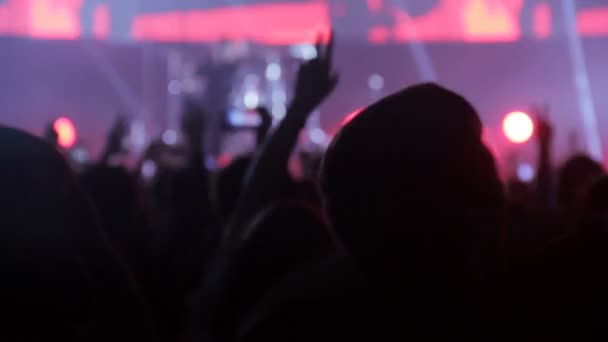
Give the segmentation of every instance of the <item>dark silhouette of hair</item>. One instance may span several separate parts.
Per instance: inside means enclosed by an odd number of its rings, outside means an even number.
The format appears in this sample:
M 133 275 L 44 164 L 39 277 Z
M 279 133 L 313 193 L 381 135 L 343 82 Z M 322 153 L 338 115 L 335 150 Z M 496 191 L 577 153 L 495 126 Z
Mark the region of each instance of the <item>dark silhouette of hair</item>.
M 390 258 L 421 253 L 429 257 L 435 253 L 450 258 L 439 261 L 447 266 L 453 262 L 468 263 L 473 254 L 490 256 L 497 247 L 504 203 L 503 193 L 491 154 L 481 141 L 482 125 L 474 108 L 462 97 L 437 85 L 423 84 L 408 88 L 384 99 L 366 109 L 342 128 L 329 148 L 324 161 L 321 182 L 327 213 L 338 235 L 355 257 L 375 259 L 375 255 L 385 253 L 393 254 Z
M 581 193 L 587 185 L 597 177 L 604 173 L 603 169 L 601 165 L 585 155 L 575 155 L 567 160 L 559 171 L 558 197 L 558 201 L 561 207 L 570 212 L 580 198 Z
M 598 178 L 589 185 L 588 189 L 585 194 L 584 199 L 583 208 L 585 216 L 596 216 L 594 215 L 606 216 L 608 213 L 608 176 L 605 175 Z
M 30 339 L 37 335 L 55 338 L 75 333 L 76 328 L 103 326 L 109 330 L 128 329 L 127 317 L 131 317 L 141 303 L 127 270 L 112 251 L 103 232 L 97 223 L 95 213 L 81 192 L 65 160 L 51 145 L 18 130 L 0 127 L 0 219 L 2 224 L 0 232 L 0 268 L 4 278 L 0 285 L 0 301 L 6 329 L 1 333 Z M 114 339 L 120 340 L 121 335 L 114 335 Z
M 424 330 L 433 326 L 449 324 L 457 335 L 468 336 L 478 334 L 482 299 L 491 288 L 490 275 L 500 270 L 499 249 L 504 207 L 504 196 L 492 156 L 481 140 L 482 126 L 475 109 L 461 96 L 434 84 L 422 84 L 407 88 L 370 106 L 342 128 L 327 151 L 322 168 L 321 185 L 327 214 L 336 233 L 363 271 L 388 299 L 385 303 L 399 303 L 409 307 L 413 327 Z
M 327 151 L 322 171 L 321 184 L 327 214 L 337 235 L 362 269 L 379 286 L 393 292 L 397 298 L 408 298 L 405 302 L 416 314 L 409 317 L 418 320 L 418 325 L 430 327 L 434 324 L 448 324 L 467 333 L 474 333 L 471 323 L 479 320 L 482 288 L 489 274 L 495 272 L 499 265 L 499 247 L 503 222 L 504 196 L 491 154 L 481 141 L 482 125 L 474 108 L 461 96 L 434 84 L 423 84 L 407 88 L 370 106 L 342 128 Z

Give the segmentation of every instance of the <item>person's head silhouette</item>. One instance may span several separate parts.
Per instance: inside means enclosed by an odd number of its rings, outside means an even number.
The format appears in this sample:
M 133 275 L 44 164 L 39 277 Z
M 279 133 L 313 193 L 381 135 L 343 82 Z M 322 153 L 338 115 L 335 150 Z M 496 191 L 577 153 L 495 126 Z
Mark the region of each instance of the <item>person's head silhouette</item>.
M 561 208 L 569 215 L 577 215 L 582 201 L 582 195 L 586 188 L 596 179 L 605 174 L 602 165 L 585 155 L 578 154 L 569 158 L 559 170 L 558 189 L 558 201 Z
M 321 184 L 328 216 L 336 232 L 350 253 L 363 264 L 373 262 L 372 268 L 389 267 L 392 273 L 395 267 L 415 272 L 424 269 L 433 269 L 435 275 L 441 277 L 463 271 L 477 273 L 490 265 L 480 265 L 495 257 L 504 202 L 502 187 L 496 172 L 493 157 L 482 142 L 482 124 L 474 108 L 461 96 L 434 84 L 422 84 L 405 89 L 370 106 L 342 128 L 330 146 L 323 162 Z
M 0 285 L 0 300 L 3 304 L 0 310 L 8 320 L 5 324 L 15 331 L 4 331 L 0 334 L 28 336 L 39 334 L 56 337 L 76 333 L 78 329 L 100 323 L 113 325 L 112 320 L 130 311 L 137 300 L 127 271 L 116 258 L 107 244 L 103 232 L 97 224 L 95 212 L 81 191 L 65 160 L 53 146 L 24 132 L 0 126 L 0 223 L 0 271 L 4 278 Z

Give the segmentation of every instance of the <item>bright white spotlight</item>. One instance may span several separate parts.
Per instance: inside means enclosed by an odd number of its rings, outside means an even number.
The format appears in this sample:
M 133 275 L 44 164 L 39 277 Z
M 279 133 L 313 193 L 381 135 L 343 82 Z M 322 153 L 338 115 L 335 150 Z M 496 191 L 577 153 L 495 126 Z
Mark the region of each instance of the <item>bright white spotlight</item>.
M 596 160 L 601 161 L 604 159 L 600 127 L 592 94 L 591 84 L 587 67 L 585 51 L 581 37 L 577 29 L 577 1 L 573 0 L 561 0 L 562 10 L 568 46 L 574 74 L 574 84 L 577 92 L 580 112 L 587 141 L 587 146 L 589 154 Z
M 280 64 L 274 62 L 269 64 L 268 65 L 265 72 L 265 74 L 266 78 L 271 81 L 276 81 L 280 79 L 282 74 L 282 69 Z
M 503 130 L 505 135 L 511 142 L 519 144 L 527 142 L 532 136 L 534 132 L 534 123 L 528 114 L 520 111 L 508 113 L 503 122 Z
M 245 92 L 244 99 L 244 103 L 247 109 L 255 109 L 259 106 L 260 102 L 260 98 L 258 93 L 255 91 L 250 91 L 252 90 Z

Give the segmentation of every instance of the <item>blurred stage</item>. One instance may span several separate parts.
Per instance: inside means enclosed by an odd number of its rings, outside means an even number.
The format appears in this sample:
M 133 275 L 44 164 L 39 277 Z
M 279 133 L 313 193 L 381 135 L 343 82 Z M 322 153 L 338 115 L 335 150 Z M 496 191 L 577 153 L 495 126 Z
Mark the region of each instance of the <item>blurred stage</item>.
M 0 123 L 17 126 L 39 134 L 48 122 L 59 116 L 71 117 L 77 126 L 81 143 L 94 153 L 98 153 L 108 128 L 118 112 L 129 113 L 150 138 L 175 125 L 181 93 L 172 88 L 172 81 L 184 82 L 201 61 L 206 61 L 223 38 L 251 39 L 251 46 L 262 59 L 279 56 L 283 61 L 283 86 L 289 91 L 298 61 L 284 57 L 293 52 L 292 45 L 314 42 L 318 32 L 327 32 L 332 21 L 337 33 L 336 65 L 341 73 L 341 82 L 336 92 L 321 109 L 319 126 L 330 137 L 346 115 L 406 85 L 427 80 L 435 80 L 464 94 L 478 107 L 486 127 L 487 139 L 501 161 L 507 160 L 515 148 L 521 160 L 534 161 L 532 142 L 519 146 L 507 143 L 499 128 L 505 114 L 513 110 L 526 110 L 531 104 L 544 103 L 551 105 L 551 118 L 556 126 L 557 157 L 587 147 L 576 82 L 571 43 L 555 15 L 546 20 L 548 3 L 543 1 L 522 1 L 467 0 L 435 1 L 430 5 L 420 0 L 404 19 L 405 7 L 389 6 L 387 1 L 368 1 L 360 8 L 353 8 L 344 1 L 294 1 L 284 4 L 263 0 L 228 6 L 223 1 L 209 2 L 209 8 L 198 8 L 193 1 L 178 2 L 178 8 L 153 7 L 163 5 L 163 0 L 154 0 L 132 17 L 128 25 L 113 25 L 118 18 L 106 17 L 116 5 L 111 1 L 85 2 L 81 0 L 26 0 L 46 19 L 35 23 L 34 28 L 0 20 L 0 42 L 0 100 L 3 105 Z M 580 6 L 575 26 L 582 35 L 582 51 L 600 132 L 608 131 L 608 96 L 603 93 L 608 87 L 608 13 L 599 1 L 577 2 Z M 260 20 L 259 12 L 302 14 L 292 10 L 304 8 L 310 11 L 302 22 L 290 22 L 290 17 L 276 18 L 263 30 L 252 30 Z M 75 14 L 68 9 L 83 10 L 84 5 L 95 7 L 90 28 L 86 30 L 84 20 L 70 23 Z M 202 31 L 195 23 L 205 26 L 201 18 L 232 18 L 236 13 L 241 13 L 225 25 Z M 7 18 L 17 6 L 14 0 L 0 1 L 0 18 Z M 455 10 L 465 7 L 468 16 L 458 25 L 451 23 Z M 608 148 L 608 137 L 601 136 L 602 146 Z M 533 24 L 523 25 L 524 19 Z

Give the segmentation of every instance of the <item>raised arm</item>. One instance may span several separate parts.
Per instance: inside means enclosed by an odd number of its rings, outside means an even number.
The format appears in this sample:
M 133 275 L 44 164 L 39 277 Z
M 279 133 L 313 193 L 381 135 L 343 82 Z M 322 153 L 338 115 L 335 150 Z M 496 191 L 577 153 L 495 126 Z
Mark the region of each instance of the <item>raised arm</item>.
M 256 129 L 256 144 L 258 148 L 264 143 L 270 129 L 272 125 L 272 117 L 267 108 L 263 107 L 258 107 L 257 111 L 261 121 L 260 125 Z
M 550 209 L 554 203 L 553 198 L 553 187 L 551 158 L 553 137 L 553 129 L 547 117 L 548 115 L 548 108 L 534 108 L 533 112 L 536 118 L 536 122 L 538 149 L 538 170 L 536 179 L 536 183 L 539 203 L 543 209 Z
M 287 167 L 289 158 L 297 142 L 300 132 L 305 125 L 310 114 L 332 93 L 338 82 L 338 76 L 333 69 L 333 53 L 334 41 L 332 35 L 326 48 L 322 47 L 321 38 L 317 44 L 317 57 L 301 65 L 297 77 L 295 88 L 295 96 L 289 107 L 286 115 L 273 134 L 264 144 L 256 156 L 248 172 L 245 182 L 245 187 L 234 216 L 227 228 L 225 238 L 236 239 L 245 238 L 245 232 L 243 228 L 251 217 L 270 201 L 278 196 L 286 183 L 290 181 Z
M 124 152 L 123 147 L 123 140 L 128 132 L 129 125 L 125 116 L 119 115 L 115 120 L 111 129 L 106 139 L 106 143 L 101 157 L 99 161 L 100 165 L 107 165 L 111 157 L 117 154 Z

